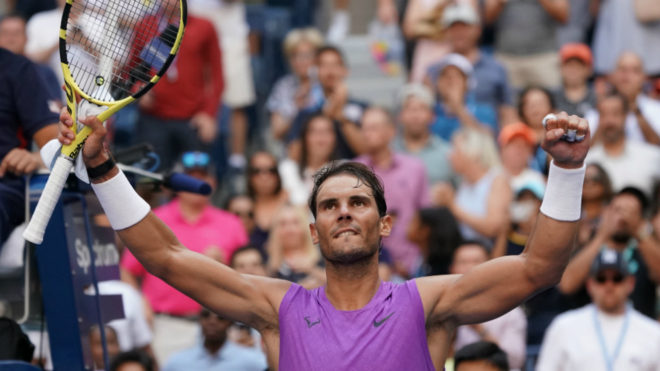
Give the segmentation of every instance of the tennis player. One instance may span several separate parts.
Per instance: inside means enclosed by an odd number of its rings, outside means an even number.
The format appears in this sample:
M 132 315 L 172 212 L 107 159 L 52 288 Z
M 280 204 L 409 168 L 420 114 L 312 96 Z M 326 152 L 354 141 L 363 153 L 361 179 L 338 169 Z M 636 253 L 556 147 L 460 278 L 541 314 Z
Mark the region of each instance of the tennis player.
M 137 194 L 103 148 L 106 131 L 98 120 L 90 117 L 84 122 L 94 130 L 85 143 L 83 154 L 86 166 L 94 168 L 93 188 L 113 227 L 138 260 L 152 273 L 224 317 L 250 325 L 261 332 L 273 370 L 442 370 L 454 329 L 461 324 L 483 322 L 507 312 L 534 293 L 558 282 L 570 256 L 579 218 L 585 157 L 590 143 L 587 120 L 561 113 L 548 121 L 542 146 L 554 160 L 550 168 L 548 183 L 539 218 L 522 255 L 497 258 L 476 267 L 467 274 L 425 277 L 398 284 L 380 281 L 378 274 L 378 254 L 381 239 L 390 233 L 393 220 L 387 215 L 383 188 L 372 172 L 362 165 L 349 162 L 327 168 L 317 176 L 309 205 L 316 221 L 309 226 L 313 240 L 319 245 L 326 263 L 327 285 L 310 291 L 288 281 L 241 274 L 216 261 L 191 251 L 181 245 L 174 234 L 149 210 L 149 206 Z M 60 140 L 66 142 L 70 133 L 71 118 L 63 112 Z M 570 131 L 583 140 L 570 142 L 561 138 Z

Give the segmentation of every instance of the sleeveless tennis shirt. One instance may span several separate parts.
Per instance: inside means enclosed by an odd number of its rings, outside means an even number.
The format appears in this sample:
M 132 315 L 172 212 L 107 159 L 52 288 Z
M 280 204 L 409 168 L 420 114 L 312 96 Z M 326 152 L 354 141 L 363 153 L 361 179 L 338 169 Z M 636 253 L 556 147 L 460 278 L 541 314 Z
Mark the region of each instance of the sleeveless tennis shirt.
M 309 291 L 294 283 L 284 296 L 279 312 L 280 338 L 280 350 L 279 367 L 280 371 L 292 371 L 327 370 L 338 371 L 349 370 L 353 371 L 370 370 L 392 371 L 409 370 L 435 370 L 429 353 L 426 336 L 424 314 L 422 302 L 414 279 L 401 284 L 382 282 L 376 294 L 366 306 L 360 309 L 351 311 L 341 311 L 334 308 L 325 295 L 324 286 Z

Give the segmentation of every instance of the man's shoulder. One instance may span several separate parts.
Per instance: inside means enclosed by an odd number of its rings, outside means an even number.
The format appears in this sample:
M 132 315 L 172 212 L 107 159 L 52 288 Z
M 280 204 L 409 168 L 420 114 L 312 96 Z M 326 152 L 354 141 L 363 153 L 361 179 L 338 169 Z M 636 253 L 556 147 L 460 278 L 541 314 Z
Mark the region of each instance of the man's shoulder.
M 551 326 L 556 329 L 575 331 L 578 331 L 578 325 L 584 322 L 589 315 L 590 311 L 594 311 L 593 305 L 590 304 L 580 308 L 569 310 L 558 315 L 553 321 Z
M 205 354 L 205 352 L 201 344 L 198 344 L 193 347 L 175 353 L 166 361 L 162 371 L 179 371 L 190 370 L 196 363 L 200 361 Z
M 631 320 L 638 323 L 640 329 L 644 329 L 649 336 L 654 336 L 658 339 L 660 339 L 660 323 L 657 321 L 649 317 L 634 309 L 631 309 Z
M 36 72 L 37 65 L 24 56 L 13 53 L 6 49 L 0 47 L 0 63 L 3 67 L 3 70 L 10 74 L 15 74 L 17 71 L 27 67 L 30 68 L 34 68 Z

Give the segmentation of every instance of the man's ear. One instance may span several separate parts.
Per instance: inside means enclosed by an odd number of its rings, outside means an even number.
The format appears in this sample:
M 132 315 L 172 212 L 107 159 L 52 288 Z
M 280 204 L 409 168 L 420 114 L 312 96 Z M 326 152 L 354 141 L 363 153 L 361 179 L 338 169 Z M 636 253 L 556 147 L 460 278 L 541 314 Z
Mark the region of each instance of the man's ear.
M 310 223 L 309 225 L 311 237 L 314 244 L 318 244 L 319 242 L 318 236 L 318 232 L 315 226 L 315 223 Z
M 392 229 L 393 221 L 392 217 L 390 215 L 386 215 L 382 217 L 381 217 L 379 222 L 380 226 L 380 236 L 382 237 L 386 237 L 390 235 Z

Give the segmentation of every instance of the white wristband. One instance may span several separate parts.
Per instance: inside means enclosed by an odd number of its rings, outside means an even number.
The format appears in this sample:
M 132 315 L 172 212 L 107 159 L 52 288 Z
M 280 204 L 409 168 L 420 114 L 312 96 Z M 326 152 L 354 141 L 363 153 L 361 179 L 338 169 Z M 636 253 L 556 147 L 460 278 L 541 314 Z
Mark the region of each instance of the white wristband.
M 582 190 L 586 169 L 585 165 L 578 169 L 566 169 L 557 167 L 552 160 L 550 165 L 549 174 L 546 188 L 540 211 L 545 215 L 553 219 L 561 221 L 576 221 L 580 219 L 581 213 L 581 208 Z
M 143 219 L 149 212 L 151 208 L 148 203 L 141 198 L 135 191 L 122 171 L 119 169 L 119 173 L 109 180 L 101 183 L 92 184 L 93 189 L 114 230 L 120 230 L 125 229 L 134 225 Z

